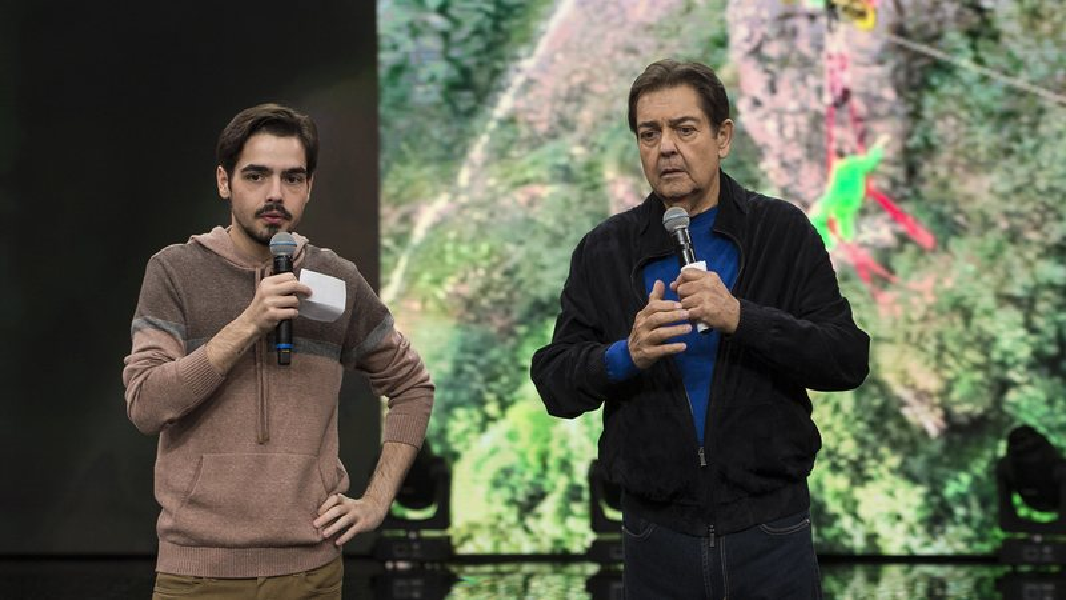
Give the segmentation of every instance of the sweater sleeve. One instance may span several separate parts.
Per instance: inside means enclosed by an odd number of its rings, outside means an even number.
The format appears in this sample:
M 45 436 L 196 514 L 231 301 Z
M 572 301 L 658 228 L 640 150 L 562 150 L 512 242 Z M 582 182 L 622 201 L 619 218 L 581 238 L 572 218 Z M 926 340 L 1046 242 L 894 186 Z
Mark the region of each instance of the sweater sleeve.
M 608 343 L 597 319 L 598 312 L 587 287 L 590 280 L 585 272 L 583 258 L 587 237 L 580 242 L 572 255 L 569 273 L 560 297 L 560 313 L 556 321 L 552 341 L 533 355 L 530 375 L 549 414 L 560 417 L 573 418 L 596 409 L 605 401 L 612 384 L 608 375 L 607 358 Z
M 203 345 L 189 355 L 185 352 L 186 322 L 178 293 L 160 257 L 156 255 L 149 260 L 131 327 L 132 350 L 124 360 L 123 379 L 128 416 L 140 432 L 148 434 L 158 433 L 166 425 L 192 410 L 212 394 L 225 378 L 210 365 Z
M 383 436 L 383 442 L 401 442 L 418 448 L 423 444 L 434 400 L 434 385 L 425 364 L 404 335 L 396 329 L 391 314 L 364 279 L 357 272 L 355 286 L 356 302 L 341 362 L 348 368 L 352 368 L 366 376 L 374 392 L 388 398 L 388 411 L 385 418 Z
M 855 324 L 848 301 L 840 293 L 834 269 L 820 237 L 808 220 L 797 210 L 789 227 L 802 228 L 794 266 L 799 270 L 796 310 L 787 311 L 742 300 L 739 324 L 732 337 L 733 341 L 754 351 L 776 371 L 805 388 L 823 391 L 838 391 L 856 388 L 865 380 L 869 370 L 869 336 Z

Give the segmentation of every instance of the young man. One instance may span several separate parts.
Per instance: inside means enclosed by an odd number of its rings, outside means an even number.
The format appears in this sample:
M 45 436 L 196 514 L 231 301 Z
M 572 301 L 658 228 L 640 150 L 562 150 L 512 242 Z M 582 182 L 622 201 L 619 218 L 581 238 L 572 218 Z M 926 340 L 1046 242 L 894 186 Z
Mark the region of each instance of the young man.
M 308 202 L 314 179 L 318 147 L 316 127 L 310 118 L 283 106 L 267 104 L 241 111 L 222 131 L 218 145 L 217 187 L 231 209 L 231 223 L 162 250 L 149 260 L 132 326 L 132 348 L 123 372 L 129 418 L 142 433 L 159 435 L 154 493 L 162 509 L 157 524 L 159 543 L 155 597 L 270 598 L 339 598 L 343 569 L 339 550 L 348 539 L 380 525 L 424 436 L 432 406 L 433 386 L 422 362 L 354 264 L 294 234 L 293 273 L 273 274 L 269 243 L 274 233 L 294 231 Z M 381 457 L 366 492 L 358 499 L 345 496 L 350 480 L 338 457 L 337 402 L 344 367 L 365 373 L 376 393 L 390 397 Z M 296 278 L 304 268 L 344 280 L 346 300 L 343 314 L 331 323 L 298 317 L 298 304 L 312 292 Z M 293 319 L 293 352 L 290 365 L 280 365 L 273 350 L 276 325 L 284 319 Z
M 552 341 L 533 356 L 531 375 L 550 414 L 571 418 L 605 404 L 600 459 L 610 477 L 622 487 L 626 594 L 629 599 L 690 598 L 820 598 L 819 574 L 810 531 L 808 476 L 821 443 L 806 389 L 841 390 L 857 387 L 868 373 L 868 336 L 854 324 L 848 302 L 841 296 L 826 248 L 802 211 L 788 203 L 746 190 L 719 169 L 734 136 L 726 91 L 712 70 L 702 64 L 661 61 L 651 65 L 635 81 L 629 94 L 629 121 L 652 192 L 642 205 L 612 217 L 587 234 L 574 252 Z M 662 226 L 665 209 L 680 206 L 689 216 L 695 258 L 706 262 L 707 270 L 681 269 L 678 243 Z

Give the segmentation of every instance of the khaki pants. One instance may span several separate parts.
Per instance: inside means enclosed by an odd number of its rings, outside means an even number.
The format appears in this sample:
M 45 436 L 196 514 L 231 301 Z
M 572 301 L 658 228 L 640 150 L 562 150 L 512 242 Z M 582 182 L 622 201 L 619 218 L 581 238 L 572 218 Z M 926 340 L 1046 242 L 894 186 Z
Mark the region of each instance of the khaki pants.
M 152 600 L 171 600 L 186 599 L 209 600 L 340 600 L 343 575 L 343 560 L 339 557 L 333 561 L 319 568 L 283 576 L 229 579 L 174 575 L 165 573 L 157 573 Z

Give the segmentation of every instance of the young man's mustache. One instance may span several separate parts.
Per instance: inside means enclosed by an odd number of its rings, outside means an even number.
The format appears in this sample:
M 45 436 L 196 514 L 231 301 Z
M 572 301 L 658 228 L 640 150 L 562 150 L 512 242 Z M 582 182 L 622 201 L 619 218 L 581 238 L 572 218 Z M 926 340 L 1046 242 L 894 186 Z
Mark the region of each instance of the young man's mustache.
M 268 203 L 256 211 L 254 215 L 257 218 L 265 214 L 271 213 L 281 215 L 286 220 L 292 220 L 292 215 L 283 205 L 275 203 Z

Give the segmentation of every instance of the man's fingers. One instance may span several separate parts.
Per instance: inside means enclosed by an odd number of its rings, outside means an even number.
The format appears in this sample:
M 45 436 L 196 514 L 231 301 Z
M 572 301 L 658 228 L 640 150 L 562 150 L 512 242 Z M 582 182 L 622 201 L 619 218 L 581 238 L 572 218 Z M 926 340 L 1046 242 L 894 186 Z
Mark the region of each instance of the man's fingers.
M 322 529 L 326 528 L 329 524 L 335 520 L 337 516 L 334 508 L 330 510 L 313 521 L 313 525 L 317 528 Z
M 291 289 L 290 293 L 295 294 L 302 296 L 308 296 L 312 295 L 312 289 L 305 284 L 298 282 L 294 282 L 290 285 Z
M 679 285 L 675 290 L 683 305 L 686 300 L 701 292 L 718 293 L 728 293 L 723 284 L 718 279 L 710 279 L 712 280 L 693 282 L 685 282 Z
M 355 521 L 349 529 L 341 536 L 336 540 L 336 545 L 340 546 L 348 542 L 358 534 L 367 531 L 367 527 L 362 524 L 367 520 L 365 519 L 357 517 Z
M 270 289 L 271 292 L 278 295 L 288 295 L 297 294 L 307 296 L 311 295 L 312 291 L 310 287 L 294 279 L 292 280 L 271 284 Z
M 657 346 L 672 338 L 685 335 L 691 331 L 692 325 L 688 323 L 684 323 L 676 325 L 656 328 L 647 335 L 645 339 L 648 345 L 653 346 Z
M 318 511 L 319 515 L 323 514 L 332 507 L 339 503 L 339 494 L 333 494 L 327 498 L 327 500 L 323 502 Z
M 270 284 L 278 284 L 284 282 L 293 281 L 297 281 L 295 274 L 290 272 L 271 275 L 263 278 L 263 283 Z
M 357 513 L 355 509 L 349 506 L 342 504 L 338 504 L 314 521 L 314 525 L 320 529 L 325 528 L 322 533 L 324 537 L 328 537 L 336 533 L 358 519 Z
M 668 344 L 656 345 L 646 349 L 645 353 L 649 356 L 657 359 L 669 355 L 681 353 L 685 351 L 687 347 L 685 343 L 672 343 Z
M 704 303 L 699 295 L 692 295 L 682 300 L 682 304 L 689 313 L 691 319 L 700 315 L 696 314 L 702 312 Z M 712 307 L 720 304 L 721 300 L 717 300 L 713 299 L 707 302 Z
M 293 295 L 282 295 L 280 296 L 271 296 L 264 299 L 264 304 L 271 308 L 295 308 L 299 306 L 300 298 Z
M 674 310 L 655 312 L 645 318 L 643 323 L 646 330 L 653 330 L 666 325 L 686 321 L 690 319 L 689 311 L 684 309 L 674 309 Z
M 327 528 L 323 530 L 322 534 L 324 538 L 331 537 L 346 527 L 351 523 L 352 519 L 351 513 L 347 513 L 342 515 L 331 525 Z
M 321 515 L 312 522 L 316 527 L 320 528 L 324 527 L 336 519 L 344 514 L 340 507 L 333 507 Z
M 664 296 L 665 290 L 665 286 L 661 280 L 656 280 L 653 286 L 652 290 L 649 295 L 649 303 L 655 300 L 662 300 Z
M 654 300 L 649 302 L 641 312 L 648 315 L 664 311 L 677 310 L 681 308 L 680 302 L 675 300 Z

